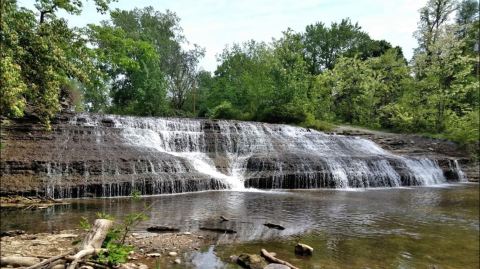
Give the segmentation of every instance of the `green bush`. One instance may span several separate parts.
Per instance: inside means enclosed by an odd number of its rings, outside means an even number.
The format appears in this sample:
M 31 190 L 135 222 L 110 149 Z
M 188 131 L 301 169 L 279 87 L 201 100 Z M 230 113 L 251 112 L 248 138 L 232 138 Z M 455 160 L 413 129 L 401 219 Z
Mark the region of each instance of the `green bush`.
M 261 112 L 257 118 L 258 121 L 273 123 L 286 123 L 299 124 L 303 122 L 307 119 L 307 114 L 301 109 L 286 105 L 281 105 L 283 106 L 271 107 L 266 109 Z
M 453 113 L 448 118 L 446 126 L 446 137 L 451 140 L 455 141 L 465 146 L 470 145 L 474 148 L 478 149 L 479 137 L 479 110 L 476 111 L 472 111 L 461 117 L 458 116 Z
M 241 113 L 236 109 L 235 109 L 231 103 L 227 101 L 223 101 L 223 102 L 215 107 L 209 111 L 208 116 L 209 118 L 216 119 L 239 119 Z
M 308 114 L 306 120 L 299 125 L 306 128 L 316 129 L 315 130 L 327 132 L 332 131 L 335 127 L 334 125 L 328 122 L 319 120 L 314 118 L 313 115 Z

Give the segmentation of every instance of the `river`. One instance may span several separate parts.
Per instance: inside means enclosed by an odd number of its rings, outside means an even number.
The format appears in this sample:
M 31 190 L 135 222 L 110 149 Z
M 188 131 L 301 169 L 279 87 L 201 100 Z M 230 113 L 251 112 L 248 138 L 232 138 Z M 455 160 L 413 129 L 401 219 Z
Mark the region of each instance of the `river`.
M 339 190 L 243 191 L 214 191 L 144 197 L 139 201 L 135 202 L 128 198 L 72 199 L 70 205 L 60 205 L 41 210 L 1 210 L 1 230 L 22 229 L 32 232 L 42 232 L 76 228 L 82 215 L 94 219 L 96 212 L 103 212 L 118 217 L 141 210 L 146 205 L 153 205 L 147 213 L 149 219 L 136 227 L 137 232 L 153 225 L 175 226 L 182 230 L 195 232 L 202 226 L 228 228 L 238 232 L 232 235 L 218 235 L 217 245 L 185 254 L 183 258 L 189 262 L 181 266 L 196 268 L 224 268 L 230 255 L 244 253 L 259 253 L 261 248 L 266 248 L 301 268 L 435 268 L 479 268 L 479 191 L 478 184 L 458 184 L 440 185 L 433 187 L 392 188 Z M 294 255 L 293 248 L 298 241 L 311 245 L 316 250 L 312 258 L 302 258 Z M 263 226 L 267 222 L 283 225 L 286 230 L 276 230 Z M 222 223 L 218 221 L 220 216 L 225 216 L 231 220 Z

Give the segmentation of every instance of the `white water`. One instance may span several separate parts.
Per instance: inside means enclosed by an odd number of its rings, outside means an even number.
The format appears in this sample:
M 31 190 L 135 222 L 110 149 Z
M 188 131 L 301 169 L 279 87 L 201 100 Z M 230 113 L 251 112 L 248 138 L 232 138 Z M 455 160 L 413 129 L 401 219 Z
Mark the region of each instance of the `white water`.
M 366 187 L 396 187 L 408 185 L 427 185 L 446 183 L 443 173 L 436 161 L 425 158 L 411 158 L 394 155 L 384 150 L 372 141 L 360 138 L 326 134 L 312 130 L 292 126 L 261 123 L 226 121 L 209 121 L 197 119 L 157 118 L 146 118 L 111 116 L 104 116 L 114 122 L 114 127 L 119 129 L 125 144 L 139 148 L 143 148 L 172 156 L 177 164 L 173 170 L 169 167 L 161 169 L 177 172 L 188 172 L 180 160 L 185 162 L 199 173 L 222 182 L 229 188 L 235 190 L 245 190 L 246 180 L 252 179 L 270 177 L 271 182 L 267 184 L 268 188 L 281 188 L 292 185 L 304 188 L 313 188 L 328 186 L 337 188 Z M 87 126 L 101 126 L 101 121 L 105 117 L 83 114 L 78 116 L 86 119 L 82 124 Z M 461 179 L 465 178 L 456 161 L 455 170 Z M 149 159 L 150 172 L 156 175 L 155 167 Z M 256 168 L 247 168 L 250 160 Z M 74 119 L 71 123 L 78 125 Z M 290 183 L 292 175 L 294 183 Z M 261 184 L 260 179 L 256 184 Z

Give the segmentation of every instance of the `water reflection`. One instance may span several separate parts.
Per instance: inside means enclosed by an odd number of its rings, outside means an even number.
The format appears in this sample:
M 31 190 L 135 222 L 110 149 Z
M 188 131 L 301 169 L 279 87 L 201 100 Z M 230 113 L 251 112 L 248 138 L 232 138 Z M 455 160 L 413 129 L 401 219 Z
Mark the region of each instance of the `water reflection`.
M 303 268 L 313 268 L 319 262 L 327 268 L 364 268 L 366 264 L 378 264 L 377 268 L 406 268 L 421 267 L 426 268 L 430 265 L 449 265 L 438 268 L 478 268 L 479 202 L 478 185 L 461 185 L 440 188 L 412 188 L 367 190 L 363 191 L 303 190 L 284 192 L 238 192 L 222 191 L 151 197 L 145 197 L 139 202 L 133 202 L 128 199 L 105 199 L 73 200 L 71 205 L 61 205 L 42 210 L 1 210 L 1 229 L 24 229 L 34 232 L 49 231 L 76 227 L 81 216 L 95 217 L 95 212 L 104 212 L 118 217 L 141 210 L 144 206 L 153 203 L 152 210 L 148 212 L 150 219 L 137 227 L 139 231 L 154 225 L 176 226 L 183 231 L 197 231 L 201 226 L 234 229 L 238 234 L 218 235 L 217 243 L 241 242 L 240 246 L 223 246 L 219 256 L 226 260 L 229 255 L 245 251 L 257 254 L 267 239 L 269 248 Z M 190 258 L 194 267 L 202 268 L 204 264 L 213 264 L 209 268 L 222 268 L 222 262 L 211 248 L 203 252 L 194 253 Z M 310 259 L 302 259 L 292 254 L 292 248 L 298 239 L 320 250 Z M 267 221 L 285 226 L 285 230 L 270 229 L 264 226 Z M 231 221 L 220 223 L 220 216 L 226 216 Z

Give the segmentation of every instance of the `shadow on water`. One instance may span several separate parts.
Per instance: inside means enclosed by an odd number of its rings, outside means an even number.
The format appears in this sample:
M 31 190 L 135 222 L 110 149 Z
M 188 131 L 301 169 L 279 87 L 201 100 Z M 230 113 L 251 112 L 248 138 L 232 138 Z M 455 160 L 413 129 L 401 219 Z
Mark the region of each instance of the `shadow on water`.
M 140 210 L 145 203 L 155 202 L 149 214 L 150 219 L 135 228 L 140 231 L 154 225 L 176 226 L 183 231 L 196 231 L 203 226 L 232 229 L 238 232 L 232 235 L 218 235 L 217 245 L 185 255 L 189 263 L 181 265 L 194 268 L 225 268 L 229 255 L 243 253 L 259 253 L 260 248 L 266 248 L 301 268 L 433 268 L 478 268 L 479 237 L 479 192 L 478 185 L 461 184 L 454 186 L 445 186 L 434 188 L 371 189 L 362 191 L 300 190 L 281 192 L 239 192 L 221 191 L 149 197 L 145 197 L 138 203 L 125 198 L 71 200 L 71 204 L 52 207 L 43 210 L 27 211 L 1 209 L 1 229 L 22 229 L 34 232 L 41 232 L 75 228 L 83 215 L 95 219 L 95 212 L 104 212 L 118 217 Z M 310 258 L 302 258 L 294 255 L 293 248 L 298 240 L 315 248 L 315 254 Z M 267 221 L 285 226 L 285 230 L 270 229 L 264 226 Z M 228 222 L 218 222 L 221 215 L 230 218 Z

